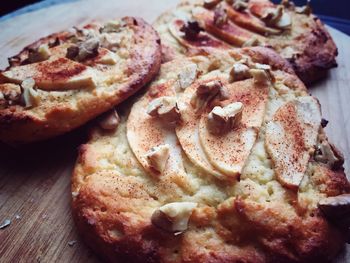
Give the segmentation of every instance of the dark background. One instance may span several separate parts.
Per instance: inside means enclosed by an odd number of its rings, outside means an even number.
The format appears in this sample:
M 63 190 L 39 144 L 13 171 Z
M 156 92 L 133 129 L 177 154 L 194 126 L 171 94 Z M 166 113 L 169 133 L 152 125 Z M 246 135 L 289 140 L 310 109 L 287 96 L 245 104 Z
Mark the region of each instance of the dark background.
M 311 3 L 314 13 L 318 14 L 324 22 L 346 33 L 350 34 L 350 0 L 312 0 Z M 39 2 L 41 1 L 25 0 L 2 0 L 0 6 L 0 16 L 4 15 L 17 9 L 25 6 L 30 4 Z M 306 2 L 306 0 L 295 0 L 294 2 L 298 5 L 304 5 Z M 279 0 L 272 0 L 273 2 L 278 3 L 281 1 Z M 114 0 L 117 1 L 124 1 L 122 0 Z M 139 0 L 142 1 L 146 0 Z

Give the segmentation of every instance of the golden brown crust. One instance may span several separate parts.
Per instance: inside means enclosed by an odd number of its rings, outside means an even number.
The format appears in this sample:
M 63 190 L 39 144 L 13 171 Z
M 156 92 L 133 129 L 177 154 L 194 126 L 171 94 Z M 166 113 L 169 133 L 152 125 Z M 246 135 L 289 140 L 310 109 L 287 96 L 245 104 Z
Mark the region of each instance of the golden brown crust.
M 263 146 L 263 138 L 258 139 L 250 155 L 238 181 L 218 179 L 212 174 L 203 171 L 196 166 L 182 153 L 186 174 L 182 175 L 154 175 L 146 171 L 142 163 L 138 161 L 127 137 L 128 127 L 125 122 L 134 115 L 128 110 L 147 97 L 155 98 L 169 94 L 171 88 L 176 89 L 176 82 L 181 71 L 191 65 L 196 64 L 200 73 L 198 79 L 210 79 L 210 72 L 214 70 L 215 76 L 227 75 L 233 63 L 249 58 L 253 63 L 268 63 L 271 67 L 275 82 L 270 88 L 270 95 L 264 123 L 272 119 L 278 103 L 280 107 L 288 101 L 279 101 L 280 97 L 273 92 L 279 91 L 286 95 L 309 98 L 305 86 L 295 75 L 290 65 L 271 50 L 259 47 L 212 54 L 207 56 L 179 59 L 163 64 L 159 75 L 145 95 L 134 104 L 132 100 L 118 109 L 122 121 L 116 131 L 105 132 L 98 128 L 94 129 L 89 142 L 82 146 L 72 177 L 73 215 L 79 231 L 89 246 L 108 262 L 266 262 L 327 262 L 334 258 L 345 242 L 345 231 L 338 226 L 329 222 L 317 206 L 317 201 L 325 197 L 349 193 L 350 185 L 341 168 L 332 169 L 329 165 L 311 159 L 308 164 L 308 169 L 297 192 L 285 188 L 275 178 L 273 165 Z M 182 201 L 198 202 L 198 206 L 193 211 L 189 219 L 188 229 L 177 235 L 160 228 L 153 224 L 151 218 L 154 212 L 165 204 Z M 178 91 L 179 99 L 184 94 Z M 259 128 L 264 131 L 265 123 Z
M 73 106 L 71 101 L 66 102 L 46 104 L 44 102 L 38 106 L 39 110 L 31 109 L 26 109 L 19 105 L 14 105 L 0 110 L 0 140 L 10 143 L 22 143 L 46 139 L 69 131 L 85 123 L 123 101 L 133 94 L 151 80 L 158 72 L 161 60 L 160 41 L 157 34 L 150 25 L 140 18 L 125 17 L 124 20 L 131 33 L 129 47 L 130 59 L 126 60 L 125 68 L 122 72 L 123 76 L 116 76 L 116 83 L 109 83 L 110 86 L 114 85 L 112 93 L 106 94 L 99 92 L 100 95 L 87 96 L 83 95 L 77 98 Z M 29 50 L 34 49 L 43 44 L 54 43 L 57 38 L 64 43 L 67 39 L 71 37 L 70 33 L 64 32 L 51 35 L 36 42 L 23 50 L 17 57 L 17 59 L 10 59 L 10 66 L 7 70 L 11 69 L 23 64 L 27 64 L 26 60 Z M 67 72 L 64 68 L 58 72 L 56 68 L 52 68 L 54 75 L 50 75 L 50 68 L 43 69 L 45 73 L 53 82 L 57 78 L 61 80 L 64 78 L 69 78 L 69 74 L 77 75 L 78 71 L 88 67 L 79 63 L 79 67 L 75 68 L 73 72 Z M 8 80 L 2 79 L 2 84 Z M 35 81 L 40 81 L 34 77 Z M 92 94 L 96 91 L 92 90 Z M 50 64 L 51 67 L 55 66 Z
M 251 0 L 248 4 L 248 9 L 237 11 L 228 4 L 223 1 L 218 1 L 217 5 L 208 9 L 203 9 L 203 1 L 197 0 L 182 1 L 176 10 L 166 12 L 159 17 L 154 25 L 160 34 L 164 48 L 163 60 L 168 61 L 172 59 L 179 53 L 189 55 L 198 54 L 202 54 L 203 49 L 199 43 L 195 46 L 187 47 L 174 39 L 174 32 L 170 33 L 167 28 L 175 18 L 184 21 L 188 20 L 197 21 L 205 32 L 235 47 L 245 45 L 261 45 L 271 47 L 291 63 L 296 73 L 303 82 L 307 84 L 314 82 L 324 77 L 329 69 L 337 66 L 336 60 L 337 52 L 337 48 L 333 40 L 325 27 L 318 17 L 312 14 L 301 14 L 297 13 L 296 8 L 293 4 L 286 8 L 292 19 L 292 24 L 291 29 L 285 30 L 268 26 L 263 22 L 262 18 L 268 8 L 276 8 L 271 2 L 263 0 Z M 227 11 L 228 21 L 222 25 L 216 25 L 214 17 L 215 10 L 220 6 Z M 259 42 L 254 43 L 255 39 Z M 204 50 L 208 50 L 207 46 Z

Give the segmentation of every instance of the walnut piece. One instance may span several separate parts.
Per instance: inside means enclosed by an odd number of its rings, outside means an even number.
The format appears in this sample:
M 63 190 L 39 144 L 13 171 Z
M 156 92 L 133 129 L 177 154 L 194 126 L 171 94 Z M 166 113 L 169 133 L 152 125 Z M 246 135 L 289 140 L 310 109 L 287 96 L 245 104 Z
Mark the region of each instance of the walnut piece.
M 328 197 L 320 200 L 318 204 L 318 206 L 328 219 L 332 221 L 336 224 L 345 227 L 349 227 L 350 225 L 350 194 L 343 194 L 338 196 Z
M 274 81 L 274 77 L 272 73 L 271 72 L 271 68 L 270 66 L 265 64 L 255 63 L 255 67 L 254 69 L 250 69 L 250 75 L 254 78 L 254 82 L 257 83 L 263 84 L 269 82 Z
M 209 113 L 208 117 L 208 121 L 207 125 L 209 132 L 215 135 L 219 135 L 224 134 L 233 129 L 240 121 L 242 117 L 243 105 L 241 102 L 235 102 L 223 107 L 217 106 L 213 108 L 213 110 Z
M 167 144 L 163 144 L 165 145 L 161 145 L 153 147 L 146 153 L 145 157 L 148 163 L 150 168 L 161 174 L 162 174 L 166 166 L 167 161 L 169 157 L 170 146 Z
M 250 69 L 247 65 L 240 63 L 235 63 L 232 68 L 230 72 L 230 76 L 229 81 L 231 82 L 243 80 L 250 78 L 251 78 Z
M 90 38 L 83 42 L 80 42 L 75 45 L 70 46 L 67 50 L 66 57 L 73 60 L 80 62 L 88 58 L 94 57 L 97 56 L 100 43 L 98 38 L 92 37 L 94 38 Z
M 180 119 L 180 114 L 179 109 L 177 105 L 176 99 L 177 98 L 168 96 L 165 96 L 152 100 L 147 109 L 147 113 L 153 117 L 157 117 L 163 121 L 170 124 L 175 123 Z
M 214 25 L 218 27 L 222 27 L 224 25 L 228 23 L 228 17 L 226 9 L 225 10 L 222 6 L 218 6 L 214 11 Z
M 237 11 L 243 11 L 248 8 L 248 5 L 247 0 L 235 0 L 233 3 L 232 7 Z
M 192 97 L 190 103 L 191 105 L 195 110 L 197 112 L 201 111 L 210 102 L 216 99 L 220 101 L 227 99 L 228 99 L 228 92 L 226 88 L 222 83 L 220 80 L 215 80 L 199 85 L 195 93 Z
M 193 211 L 197 207 L 197 203 L 191 202 L 172 202 L 174 203 L 169 203 L 163 206 L 158 209 L 152 214 L 151 221 L 153 225 L 167 232 L 174 233 L 179 233 L 183 232 L 188 229 L 188 225 L 189 219 Z
M 282 29 L 285 29 L 291 26 L 291 18 L 289 14 L 285 12 L 284 7 L 280 5 L 276 7 L 278 8 L 269 8 L 262 17 L 261 19 L 265 22 L 266 25 L 271 26 Z
M 333 169 L 337 169 L 341 167 L 342 166 L 344 162 L 344 158 L 342 154 L 338 151 L 334 145 L 330 144 L 327 140 L 324 140 L 318 144 L 315 153 L 314 157 L 315 161 L 320 162 L 326 164 Z
M 197 69 L 197 65 L 195 64 L 191 64 L 187 66 L 178 74 L 178 76 L 179 84 L 181 89 L 185 89 L 193 83 L 193 82 L 197 77 L 198 72 Z
M 196 21 L 187 21 L 179 30 L 185 34 L 185 38 L 189 40 L 195 40 L 201 31 L 203 31 L 204 30 L 200 27 L 198 22 Z
M 21 95 L 21 100 L 25 108 L 30 108 L 37 105 L 39 103 L 40 99 L 40 97 L 37 91 L 34 89 L 35 83 L 34 79 L 30 78 L 26 79 L 20 84 L 23 90 L 23 91 Z
M 99 122 L 100 127 L 105 130 L 115 130 L 118 126 L 120 122 L 120 118 L 116 110 L 114 109 L 102 115 L 101 118 Z
M 111 20 L 104 24 L 104 26 L 99 29 L 100 34 L 101 33 L 105 33 L 120 32 L 122 27 L 126 24 L 123 21 L 119 20 Z
M 43 44 L 38 47 L 38 48 L 34 50 L 30 50 L 28 56 L 28 62 L 32 63 L 44 61 L 48 59 L 51 55 L 51 53 L 47 44 Z
M 0 108 L 4 108 L 11 105 L 18 104 L 20 100 L 21 93 L 21 89 L 19 85 L 11 83 L 2 83 L 4 84 L 0 84 Z

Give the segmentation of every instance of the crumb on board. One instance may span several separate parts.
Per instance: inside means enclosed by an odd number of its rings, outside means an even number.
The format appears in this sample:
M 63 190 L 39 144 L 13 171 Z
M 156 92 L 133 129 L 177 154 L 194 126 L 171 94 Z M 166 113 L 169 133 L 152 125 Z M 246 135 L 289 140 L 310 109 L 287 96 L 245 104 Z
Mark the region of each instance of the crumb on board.
M 0 225 L 0 229 L 4 229 L 5 228 L 11 224 L 11 220 L 8 219 L 4 220 L 4 222 Z
M 77 241 L 76 240 L 72 240 L 68 242 L 68 244 L 70 247 L 74 246 Z

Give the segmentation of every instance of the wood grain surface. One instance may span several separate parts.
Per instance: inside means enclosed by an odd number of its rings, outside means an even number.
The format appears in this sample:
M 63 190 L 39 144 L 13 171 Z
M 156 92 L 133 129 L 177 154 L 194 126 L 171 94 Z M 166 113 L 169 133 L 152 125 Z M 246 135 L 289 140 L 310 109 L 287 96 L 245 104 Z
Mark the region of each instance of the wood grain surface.
M 88 124 L 78 130 L 50 141 L 19 148 L 10 148 L 4 145 L 0 145 L 0 225 L 7 219 L 11 220 L 11 224 L 5 228 L 0 229 L 0 262 L 98 262 L 98 260 L 84 244 L 77 234 L 71 217 L 70 206 L 70 176 L 77 154 L 77 147 L 86 140 L 85 132 Z M 105 19 L 127 15 L 140 16 L 146 19 L 150 23 L 154 21 L 159 13 L 175 6 L 177 1 L 169 0 L 152 0 L 142 1 L 138 0 L 114 1 L 85 0 L 66 4 L 59 5 L 22 15 L 0 23 L 1 32 L 0 37 L 0 68 L 7 67 L 7 57 L 14 55 L 27 45 L 39 38 L 74 25 L 83 24 L 94 19 Z M 327 133 L 331 139 L 342 151 L 346 159 L 346 171 L 349 176 L 350 132 L 350 38 L 344 34 L 330 28 L 331 33 L 335 40 L 339 49 L 338 68 L 331 70 L 327 79 L 311 87 L 309 91 L 320 100 L 324 117 L 330 121 L 326 129 Z M 350 262 L 350 248 L 348 246 L 335 262 Z

